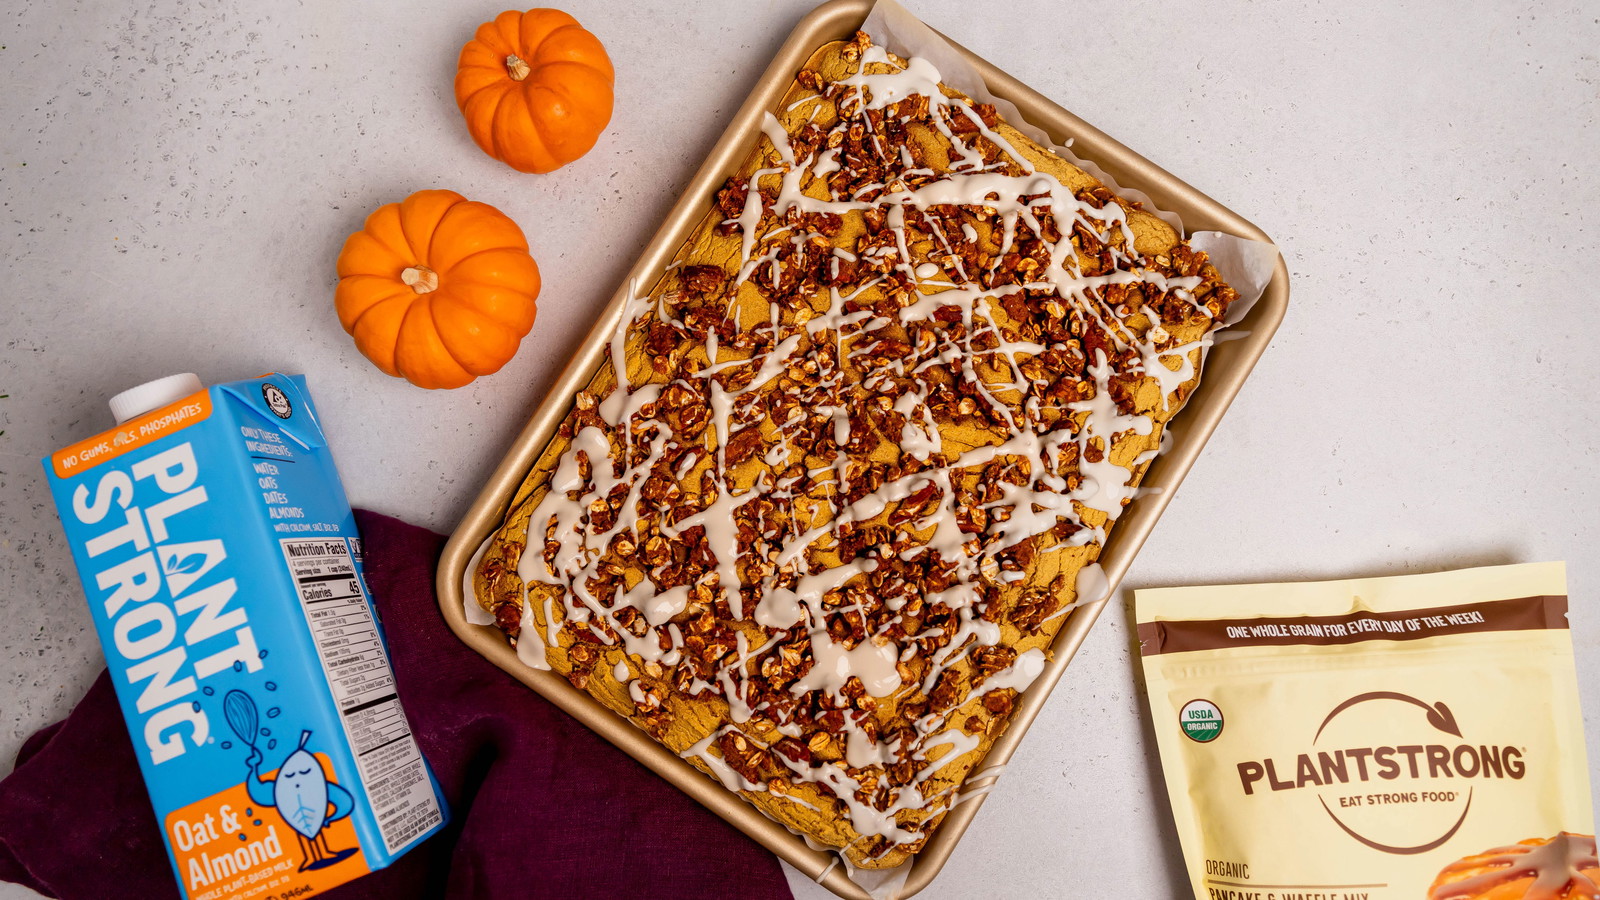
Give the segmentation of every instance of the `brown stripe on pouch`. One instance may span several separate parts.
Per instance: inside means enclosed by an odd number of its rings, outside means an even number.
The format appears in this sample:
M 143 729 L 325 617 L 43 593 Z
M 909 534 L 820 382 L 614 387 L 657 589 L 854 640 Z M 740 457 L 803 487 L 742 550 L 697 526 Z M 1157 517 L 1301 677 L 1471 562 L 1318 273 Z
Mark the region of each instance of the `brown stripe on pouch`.
M 1253 646 L 1336 645 L 1372 640 L 1404 641 L 1459 634 L 1568 628 L 1566 595 L 1541 595 L 1527 597 L 1394 612 L 1358 612 L 1327 616 L 1260 617 L 1225 619 L 1166 620 L 1137 624 L 1141 656 L 1168 653 Z M 1444 619 L 1442 624 L 1421 621 L 1425 619 Z

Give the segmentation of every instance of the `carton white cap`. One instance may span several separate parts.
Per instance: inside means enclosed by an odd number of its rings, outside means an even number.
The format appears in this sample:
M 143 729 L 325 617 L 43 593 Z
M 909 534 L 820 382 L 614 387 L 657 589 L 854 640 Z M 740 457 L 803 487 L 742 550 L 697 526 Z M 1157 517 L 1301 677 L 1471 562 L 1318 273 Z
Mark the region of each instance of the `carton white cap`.
M 198 376 L 192 373 L 180 373 L 147 382 L 126 390 L 110 398 L 109 405 L 117 423 L 121 424 L 133 418 L 184 398 L 201 390 L 203 386 Z

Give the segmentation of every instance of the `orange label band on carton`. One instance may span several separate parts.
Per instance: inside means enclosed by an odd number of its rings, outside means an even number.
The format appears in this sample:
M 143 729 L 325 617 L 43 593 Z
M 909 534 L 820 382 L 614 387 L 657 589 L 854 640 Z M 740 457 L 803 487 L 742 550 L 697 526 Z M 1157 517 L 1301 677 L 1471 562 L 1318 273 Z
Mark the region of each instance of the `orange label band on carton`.
M 54 453 L 50 458 L 53 471 L 59 478 L 69 478 L 102 463 L 208 418 L 212 411 L 212 402 L 208 392 L 201 391 L 169 405 L 140 416 L 92 438 L 81 441 Z

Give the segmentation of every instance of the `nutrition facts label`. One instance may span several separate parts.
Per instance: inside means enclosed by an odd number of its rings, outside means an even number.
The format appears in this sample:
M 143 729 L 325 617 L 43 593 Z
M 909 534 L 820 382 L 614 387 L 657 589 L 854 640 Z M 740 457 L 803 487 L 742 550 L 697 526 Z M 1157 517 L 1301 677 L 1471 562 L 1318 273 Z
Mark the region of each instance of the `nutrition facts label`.
M 370 801 L 389 852 L 393 853 L 443 819 L 420 753 L 394 690 L 394 679 L 356 564 L 360 557 L 360 541 L 330 538 L 280 540 L 287 566 L 295 581 L 301 605 Z

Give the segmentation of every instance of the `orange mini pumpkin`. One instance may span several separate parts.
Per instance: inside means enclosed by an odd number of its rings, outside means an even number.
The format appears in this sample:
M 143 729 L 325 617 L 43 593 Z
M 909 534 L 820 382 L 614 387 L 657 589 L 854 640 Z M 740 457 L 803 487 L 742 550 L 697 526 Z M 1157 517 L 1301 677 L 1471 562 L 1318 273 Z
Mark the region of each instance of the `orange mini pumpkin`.
M 526 12 L 507 11 L 481 26 L 460 53 L 454 93 L 473 139 L 487 154 L 523 172 L 547 173 L 588 153 L 610 120 L 613 106 L 614 68 L 600 41 L 564 11 L 535 8 Z
M 493 207 L 446 190 L 424 190 L 373 211 L 362 230 L 349 236 L 338 258 L 335 303 L 342 324 L 362 353 L 380 369 L 424 388 L 456 388 L 500 369 L 513 355 L 534 322 L 541 276 L 521 230 L 511 219 Z

